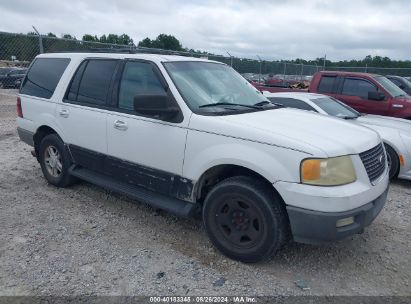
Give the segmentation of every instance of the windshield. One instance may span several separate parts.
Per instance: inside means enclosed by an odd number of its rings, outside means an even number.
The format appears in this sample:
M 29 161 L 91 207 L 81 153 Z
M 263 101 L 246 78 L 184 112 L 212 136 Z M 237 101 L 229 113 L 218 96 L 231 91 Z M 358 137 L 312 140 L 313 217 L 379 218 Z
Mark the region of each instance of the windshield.
M 183 98 L 191 109 L 195 112 L 200 112 L 221 111 L 222 108 L 233 110 L 246 110 L 257 109 L 256 104 L 261 103 L 270 105 L 269 101 L 258 91 L 247 82 L 248 81 L 231 68 L 225 65 L 211 62 L 170 62 L 164 63 L 164 65 Z
M 391 81 L 385 77 L 383 76 L 378 76 L 374 78 L 390 95 L 394 97 L 405 96 L 408 94 L 405 92 L 396 85 Z
M 310 100 L 318 106 L 328 114 L 332 116 L 348 119 L 354 119 L 360 116 L 360 114 L 355 110 L 349 107 L 337 100 L 331 97 L 321 97 L 323 98 L 318 98 L 312 99 Z

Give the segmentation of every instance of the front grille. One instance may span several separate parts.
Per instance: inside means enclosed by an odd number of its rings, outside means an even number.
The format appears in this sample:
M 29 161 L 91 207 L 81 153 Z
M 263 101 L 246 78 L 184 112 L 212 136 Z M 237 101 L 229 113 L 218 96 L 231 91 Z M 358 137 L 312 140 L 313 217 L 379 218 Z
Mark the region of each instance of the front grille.
M 373 182 L 380 177 L 383 173 L 385 169 L 386 163 L 386 157 L 384 151 L 383 145 L 379 144 L 373 148 L 364 152 L 360 153 L 359 155 L 363 163 L 369 178 L 371 182 Z

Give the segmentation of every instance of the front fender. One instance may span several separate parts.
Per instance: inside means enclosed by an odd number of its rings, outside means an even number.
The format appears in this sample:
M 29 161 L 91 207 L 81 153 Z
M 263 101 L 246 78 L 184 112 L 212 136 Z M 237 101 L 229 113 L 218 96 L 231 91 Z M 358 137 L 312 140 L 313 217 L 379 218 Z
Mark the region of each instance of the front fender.
M 307 157 L 307 154 L 289 149 L 224 136 L 220 135 L 203 132 L 189 131 L 187 138 L 187 144 L 183 169 L 183 176 L 195 181 L 199 179 L 204 172 L 213 167 L 220 165 L 235 165 L 244 167 L 259 174 L 272 183 L 279 181 L 298 182 L 300 178 L 299 175 L 299 169 L 301 160 Z

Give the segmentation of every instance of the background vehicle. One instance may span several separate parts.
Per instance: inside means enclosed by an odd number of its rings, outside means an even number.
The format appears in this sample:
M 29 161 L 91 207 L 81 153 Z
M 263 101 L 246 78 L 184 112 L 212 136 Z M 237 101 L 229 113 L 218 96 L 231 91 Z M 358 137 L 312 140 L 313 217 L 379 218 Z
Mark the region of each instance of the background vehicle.
M 27 71 L 27 69 L 19 68 L 14 68 L 10 70 L 7 73 L 2 76 L 0 76 L 0 86 L 1 86 L 5 88 L 17 88 L 20 86 L 21 82 L 25 75 Z
M 411 96 L 399 88 L 392 82 L 383 76 L 373 74 L 332 71 L 323 71 L 315 74 L 309 86 L 309 92 L 314 93 L 319 93 L 332 96 L 350 106 L 361 113 L 375 114 L 402 118 L 411 119 Z
M 411 82 L 407 79 L 403 77 L 399 76 L 395 76 L 389 75 L 385 77 L 387 77 L 390 80 L 409 95 L 411 95 Z
M 322 114 L 334 116 L 355 123 L 368 127 L 378 132 L 382 138 L 386 148 L 390 170 L 390 178 L 401 178 L 411 180 L 411 122 L 407 120 L 374 115 L 361 114 L 348 106 L 332 97 L 324 95 L 311 93 L 272 93 L 264 92 L 264 94 L 270 101 L 281 104 L 288 107 L 317 112 Z
M 362 231 L 373 221 L 385 204 L 388 188 L 388 169 L 385 152 L 380 137 L 372 130 L 329 117 L 277 106 L 273 104 L 230 67 L 222 63 L 194 58 L 147 54 L 110 54 L 61 53 L 39 55 L 32 64 L 22 84 L 17 102 L 19 137 L 33 146 L 44 175 L 48 182 L 59 187 L 68 186 L 78 178 L 127 195 L 138 200 L 183 216 L 201 213 L 210 240 L 222 252 L 231 258 L 247 262 L 254 262 L 270 257 L 292 237 L 295 241 L 307 243 L 323 243 L 337 240 Z

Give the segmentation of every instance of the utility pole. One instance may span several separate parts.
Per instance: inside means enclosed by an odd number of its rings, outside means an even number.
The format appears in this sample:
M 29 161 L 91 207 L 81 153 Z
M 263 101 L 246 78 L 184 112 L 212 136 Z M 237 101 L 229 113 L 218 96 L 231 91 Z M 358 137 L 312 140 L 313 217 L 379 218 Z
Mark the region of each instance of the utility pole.
M 325 54 L 324 56 L 323 69 L 325 72 L 326 65 L 326 61 L 327 55 Z
M 233 64 L 233 57 L 227 50 L 226 52 L 230 57 L 230 65 L 232 68 Z
M 37 34 L 39 37 L 39 46 L 40 54 L 44 53 L 43 45 L 42 41 L 42 37 L 40 33 L 38 31 L 34 26 L 32 26 L 34 30 Z
M 301 64 L 301 72 L 300 81 L 304 80 L 303 79 L 303 72 L 304 66 L 302 62 Z
M 259 55 L 256 55 L 259 60 L 260 65 L 259 68 L 259 83 L 261 83 L 261 78 L 262 74 L 261 76 L 262 70 L 262 60 Z
M 283 82 L 284 84 L 286 79 L 285 78 L 286 72 L 287 64 L 288 63 L 284 62 L 284 66 L 283 77 Z

